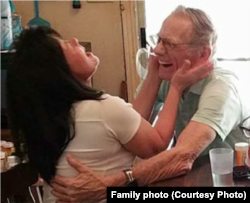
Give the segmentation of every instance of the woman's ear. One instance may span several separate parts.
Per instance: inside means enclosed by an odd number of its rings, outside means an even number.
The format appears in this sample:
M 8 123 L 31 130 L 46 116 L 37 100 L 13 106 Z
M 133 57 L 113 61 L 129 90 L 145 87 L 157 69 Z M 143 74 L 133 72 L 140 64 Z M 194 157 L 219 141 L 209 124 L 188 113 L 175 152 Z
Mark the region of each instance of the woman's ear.
M 211 54 L 211 50 L 210 46 L 206 45 L 204 47 L 203 45 L 200 55 L 200 57 L 206 61 L 210 58 Z

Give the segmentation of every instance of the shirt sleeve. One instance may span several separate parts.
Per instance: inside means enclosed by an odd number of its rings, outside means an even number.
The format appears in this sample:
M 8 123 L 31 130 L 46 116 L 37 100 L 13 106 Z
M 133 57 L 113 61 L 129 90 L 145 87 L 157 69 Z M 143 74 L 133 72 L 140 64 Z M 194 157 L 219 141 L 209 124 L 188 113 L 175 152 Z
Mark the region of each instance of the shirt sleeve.
M 141 117 L 139 113 L 133 109 L 133 108 L 132 104 L 126 102 L 118 97 L 110 96 L 107 101 L 104 107 L 104 115 L 103 115 L 106 126 L 111 132 L 115 139 L 116 139 L 123 144 L 125 144 L 131 140 L 133 138 L 137 131 L 140 125 L 141 121 Z
M 241 116 L 242 109 L 241 104 L 237 90 L 237 89 L 233 83 L 226 82 L 222 80 L 216 80 L 206 86 L 200 98 L 198 109 L 194 116 L 193 116 L 192 120 L 198 122 L 203 123 L 213 128 L 222 139 L 225 140 L 227 136 L 230 132 L 233 129 L 239 124 Z

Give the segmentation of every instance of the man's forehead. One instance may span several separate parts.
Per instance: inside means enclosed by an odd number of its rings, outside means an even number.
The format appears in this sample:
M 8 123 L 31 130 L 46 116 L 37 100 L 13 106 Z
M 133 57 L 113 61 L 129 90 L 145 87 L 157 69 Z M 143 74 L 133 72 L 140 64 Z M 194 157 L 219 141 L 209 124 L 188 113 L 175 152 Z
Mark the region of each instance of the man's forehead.
M 187 40 L 191 38 L 193 29 L 192 23 L 189 18 L 177 15 L 170 15 L 169 17 L 165 19 L 162 25 L 161 29 L 159 33 L 160 37 L 169 39 L 174 41 Z

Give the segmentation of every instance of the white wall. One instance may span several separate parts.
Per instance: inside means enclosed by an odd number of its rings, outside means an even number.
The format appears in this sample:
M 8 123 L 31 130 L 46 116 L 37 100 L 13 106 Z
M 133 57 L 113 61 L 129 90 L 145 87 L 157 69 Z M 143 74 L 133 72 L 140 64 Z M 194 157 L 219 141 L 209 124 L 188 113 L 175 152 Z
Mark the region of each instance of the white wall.
M 218 34 L 218 40 L 217 53 L 218 57 L 232 58 L 237 57 L 250 57 L 250 0 L 159 0 L 155 1 L 149 0 L 145 0 L 146 10 L 146 17 L 147 33 L 148 35 L 157 34 L 159 31 L 162 23 L 165 18 L 179 5 L 183 5 L 187 7 L 199 8 L 206 12 L 211 18 L 217 30 Z

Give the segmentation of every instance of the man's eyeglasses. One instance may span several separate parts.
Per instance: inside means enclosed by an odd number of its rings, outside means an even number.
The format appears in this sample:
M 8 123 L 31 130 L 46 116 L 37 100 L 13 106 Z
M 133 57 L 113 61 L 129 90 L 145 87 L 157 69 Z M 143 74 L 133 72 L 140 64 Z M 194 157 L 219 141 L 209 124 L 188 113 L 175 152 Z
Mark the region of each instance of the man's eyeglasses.
M 249 116 L 243 120 L 240 124 L 239 127 L 244 133 L 247 138 L 250 138 L 250 116 Z
M 148 38 L 150 39 L 149 45 L 154 48 L 158 43 L 162 42 L 163 46 L 168 50 L 174 50 L 176 48 L 181 45 L 186 45 L 195 44 L 193 43 L 174 43 L 168 40 L 169 39 L 164 39 L 160 37 L 157 35 L 152 35 Z

